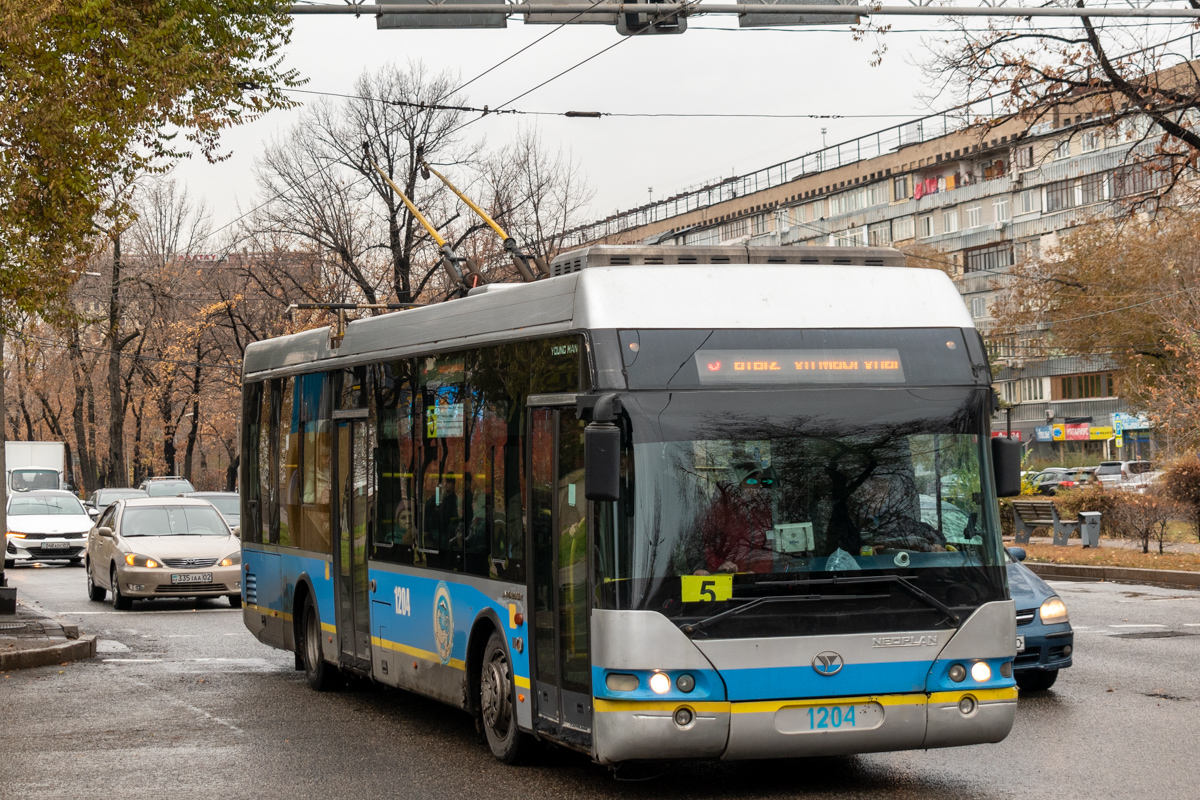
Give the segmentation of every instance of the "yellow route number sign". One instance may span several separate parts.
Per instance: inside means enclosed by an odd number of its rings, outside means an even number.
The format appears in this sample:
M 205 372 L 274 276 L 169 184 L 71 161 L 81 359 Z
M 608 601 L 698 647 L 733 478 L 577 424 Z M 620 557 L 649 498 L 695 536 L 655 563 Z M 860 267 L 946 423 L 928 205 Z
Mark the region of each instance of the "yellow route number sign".
M 681 576 L 681 593 L 683 602 L 712 602 L 729 600 L 732 596 L 732 574 L 718 574 L 705 576 Z

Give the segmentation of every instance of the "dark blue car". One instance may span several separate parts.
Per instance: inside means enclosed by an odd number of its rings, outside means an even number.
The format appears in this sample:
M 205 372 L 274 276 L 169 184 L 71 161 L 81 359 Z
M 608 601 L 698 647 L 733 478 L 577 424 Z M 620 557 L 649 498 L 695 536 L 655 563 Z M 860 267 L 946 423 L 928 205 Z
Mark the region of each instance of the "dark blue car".
M 1026 556 L 1025 549 L 1014 547 L 1006 550 L 1007 573 L 1011 595 L 1015 601 L 1017 618 L 1018 651 L 1014 664 L 1014 675 L 1020 688 L 1027 691 L 1045 691 L 1056 682 L 1059 670 L 1072 665 L 1073 633 L 1065 605 L 1049 585 L 1022 563 Z

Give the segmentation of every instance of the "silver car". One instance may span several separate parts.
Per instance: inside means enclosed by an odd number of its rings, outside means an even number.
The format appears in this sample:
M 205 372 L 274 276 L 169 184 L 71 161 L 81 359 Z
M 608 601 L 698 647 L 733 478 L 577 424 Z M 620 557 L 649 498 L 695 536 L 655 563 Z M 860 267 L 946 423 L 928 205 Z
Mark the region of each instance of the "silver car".
M 103 511 L 88 535 L 86 566 L 88 596 L 93 601 L 103 601 L 107 593 L 111 593 L 113 607 L 122 610 L 131 609 L 133 600 L 161 597 L 228 597 L 231 607 L 241 608 L 241 557 L 237 529 L 231 529 L 213 506 L 204 500 L 181 498 L 152 498 L 120 500 Z

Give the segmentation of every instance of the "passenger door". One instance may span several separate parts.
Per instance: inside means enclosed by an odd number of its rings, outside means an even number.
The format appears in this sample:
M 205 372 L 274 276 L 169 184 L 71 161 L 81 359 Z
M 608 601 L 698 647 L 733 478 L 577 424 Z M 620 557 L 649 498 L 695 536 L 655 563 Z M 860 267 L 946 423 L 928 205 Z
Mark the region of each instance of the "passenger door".
M 368 570 L 367 564 L 368 538 L 367 514 L 369 483 L 371 471 L 367 441 L 367 411 L 363 410 L 335 412 L 337 428 L 337 465 L 336 469 L 338 538 L 334 556 L 335 581 L 337 598 L 337 628 L 341 661 L 369 673 L 371 666 Z
M 533 613 L 531 665 L 535 692 L 535 728 L 565 742 L 587 749 L 591 747 L 592 713 L 588 624 L 588 516 L 583 483 L 583 422 L 575 418 L 574 408 L 533 408 L 530 415 L 529 466 L 531 546 L 530 596 Z

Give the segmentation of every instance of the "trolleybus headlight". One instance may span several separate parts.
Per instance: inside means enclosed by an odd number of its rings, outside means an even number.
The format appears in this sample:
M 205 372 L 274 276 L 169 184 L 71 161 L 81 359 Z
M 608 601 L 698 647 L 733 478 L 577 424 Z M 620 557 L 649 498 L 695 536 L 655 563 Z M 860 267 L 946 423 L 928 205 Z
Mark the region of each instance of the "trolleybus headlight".
M 1065 605 L 1059 597 L 1052 597 L 1044 601 L 1039 610 L 1041 621 L 1045 624 L 1068 622 L 1068 613 Z
M 955 682 L 962 682 L 965 678 L 967 674 L 966 668 L 960 664 L 955 664 L 949 668 L 948 674 L 950 679 Z
M 973 664 L 971 668 L 971 675 L 974 680 L 981 683 L 986 682 L 991 679 L 992 673 L 990 666 L 985 662 L 980 661 Z
M 639 683 L 637 676 L 629 674 L 615 673 L 611 673 L 606 676 L 606 686 L 610 691 L 631 692 L 637 690 Z
M 670 690 L 671 682 L 667 674 L 660 672 L 656 672 L 649 678 L 649 686 L 656 694 L 664 694 Z
M 695 678 L 687 673 L 679 675 L 676 679 L 676 686 L 682 693 L 690 693 L 695 687 Z

